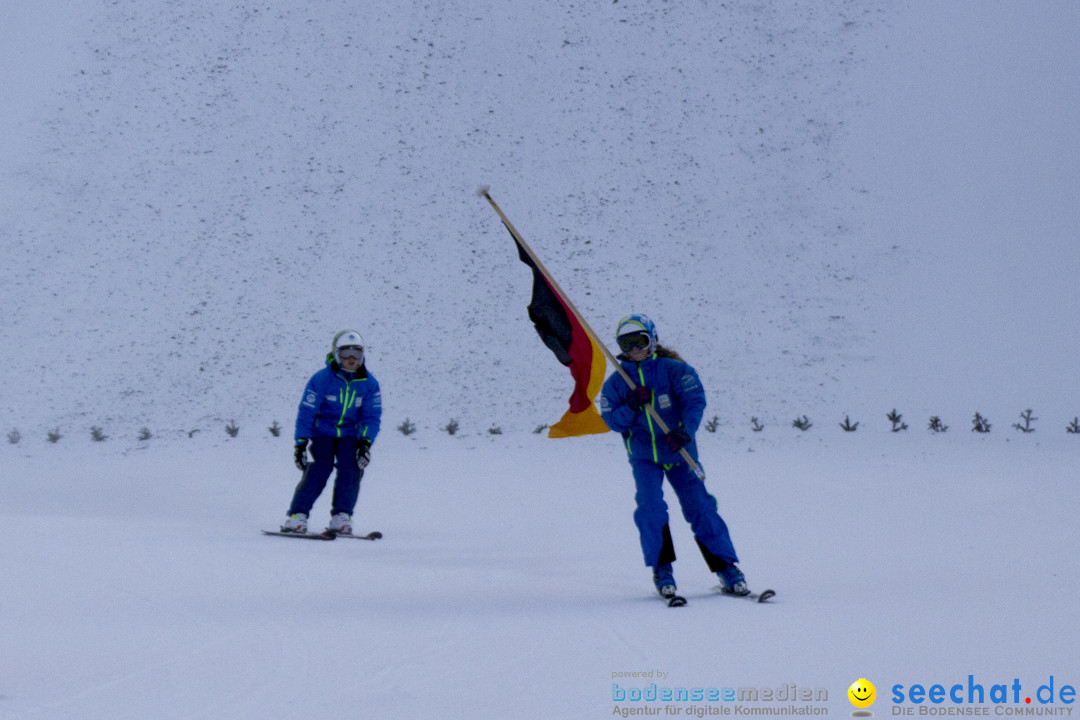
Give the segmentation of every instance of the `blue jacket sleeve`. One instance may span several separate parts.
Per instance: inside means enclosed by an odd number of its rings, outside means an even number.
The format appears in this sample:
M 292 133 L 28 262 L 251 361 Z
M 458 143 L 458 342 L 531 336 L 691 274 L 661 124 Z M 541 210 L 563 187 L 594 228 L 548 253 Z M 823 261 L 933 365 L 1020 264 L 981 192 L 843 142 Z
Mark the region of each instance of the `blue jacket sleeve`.
M 298 411 L 294 436 L 294 442 L 303 439 L 310 439 L 314 433 L 315 421 L 319 405 L 322 399 L 323 393 L 321 389 L 320 374 L 316 373 L 311 378 L 305 387 Z
M 362 404 L 358 432 L 358 436 L 373 442 L 379 432 L 381 423 L 382 405 L 381 390 L 377 380 L 373 376 L 369 376 L 369 380 L 366 390 L 366 394 Z
M 601 397 L 601 416 L 607 426 L 614 432 L 623 433 L 630 429 L 634 421 L 636 413 L 626 403 L 626 397 L 630 388 L 619 374 L 615 373 L 609 377 L 602 388 Z
M 683 363 L 673 363 L 669 376 L 670 387 L 677 393 L 682 410 L 682 422 L 685 429 L 691 436 L 695 435 L 699 428 L 702 421 L 706 405 L 706 398 L 703 386 L 697 373 L 690 365 Z

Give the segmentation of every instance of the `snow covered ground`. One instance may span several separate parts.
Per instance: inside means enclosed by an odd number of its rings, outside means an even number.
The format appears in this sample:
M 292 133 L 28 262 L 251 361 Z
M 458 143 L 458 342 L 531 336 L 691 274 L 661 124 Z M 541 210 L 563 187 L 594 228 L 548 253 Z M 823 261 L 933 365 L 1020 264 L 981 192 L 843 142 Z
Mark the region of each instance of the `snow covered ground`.
M 972 674 L 987 687 L 1019 679 L 1029 694 L 1053 675 L 1059 687 L 1077 681 L 1075 510 L 1080 498 L 1075 442 L 981 436 L 952 430 L 942 435 L 870 433 L 854 435 L 704 439 L 703 458 L 752 585 L 779 591 L 772 606 L 711 595 L 714 582 L 681 522 L 674 523 L 677 577 L 689 606 L 669 610 L 653 594 L 636 545 L 628 471 L 618 445 L 609 435 L 557 444 L 545 438 L 385 437 L 365 480 L 357 524 L 386 533 L 382 541 L 318 543 L 259 536 L 280 519 L 297 472 L 287 467 L 288 442 L 269 438 L 204 439 L 121 454 L 103 452 L 76 441 L 33 452 L 5 452 L 5 479 L 0 488 L 0 653 L 4 660 L 0 718 L 144 718 L 310 716 L 600 718 L 636 703 L 615 703 L 612 684 L 627 687 L 807 688 L 827 690 L 826 716 L 842 717 L 851 710 L 845 689 L 860 676 L 878 684 L 878 715 L 890 713 L 887 688 L 895 684 L 965 683 Z M 708 710 L 725 702 L 657 702 L 650 707 Z M 613 677 L 613 673 L 666 672 L 661 678 Z M 764 709 L 793 703 L 725 703 Z M 325 497 L 314 510 L 317 522 L 329 511 Z
M 669 717 L 792 707 L 845 717 L 847 686 L 862 676 L 878 685 L 878 717 L 932 706 L 891 700 L 893 685 L 1021 685 L 1020 702 L 981 705 L 992 716 L 1015 710 L 1074 710 L 1061 690 L 1079 684 L 1076 547 L 1080 438 L 1064 429 L 1080 413 L 1076 277 L 1080 262 L 1080 6 L 1073 2 L 644 3 L 402 2 L 359 11 L 355 2 L 233 4 L 211 2 L 9 0 L 0 11 L 0 245 L 1 429 L 0 451 L 0 719 L 235 718 L 336 715 L 399 718 L 598 718 L 649 707 Z M 674 520 L 678 582 L 690 605 L 669 610 L 653 596 L 633 527 L 629 468 L 615 436 L 553 441 L 531 431 L 564 412 L 570 377 L 540 344 L 525 317 L 530 278 L 494 214 L 473 192 L 483 183 L 601 333 L 630 311 L 644 311 L 702 374 L 719 428 L 699 437 L 703 462 L 752 586 L 779 591 L 770 607 L 711 595 L 712 581 L 681 520 Z M 265 431 L 275 421 L 289 434 L 299 392 L 337 329 L 359 326 L 388 408 L 361 495 L 357 524 L 386 533 L 380 542 L 308 543 L 259 535 L 280 522 L 296 479 L 288 439 Z M 651 687 L 807 690 L 820 701 L 634 701 Z M 1025 408 L 1035 409 L 1035 433 L 1013 429 Z M 894 434 L 884 414 L 895 407 L 911 427 Z M 976 411 L 992 420 L 991 434 L 969 432 Z M 393 428 L 408 417 L 419 430 L 407 438 Z M 951 427 L 943 434 L 925 429 L 934 414 Z M 801 433 L 790 422 L 805 413 L 815 425 Z M 453 418 L 463 429 L 453 438 L 438 429 Z

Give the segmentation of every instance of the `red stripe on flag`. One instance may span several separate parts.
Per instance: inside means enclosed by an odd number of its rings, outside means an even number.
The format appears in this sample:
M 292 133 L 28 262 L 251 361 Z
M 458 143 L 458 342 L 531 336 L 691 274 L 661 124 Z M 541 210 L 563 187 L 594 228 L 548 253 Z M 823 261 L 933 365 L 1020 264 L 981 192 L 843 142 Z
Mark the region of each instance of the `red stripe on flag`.
M 575 382 L 575 386 L 569 401 L 571 413 L 580 413 L 593 406 L 594 398 L 589 396 L 589 385 L 592 374 L 592 369 L 594 350 L 592 339 L 578 321 L 576 317 L 560 296 L 559 301 L 565 312 L 571 328 L 571 342 L 568 351 L 571 360 L 570 371 Z

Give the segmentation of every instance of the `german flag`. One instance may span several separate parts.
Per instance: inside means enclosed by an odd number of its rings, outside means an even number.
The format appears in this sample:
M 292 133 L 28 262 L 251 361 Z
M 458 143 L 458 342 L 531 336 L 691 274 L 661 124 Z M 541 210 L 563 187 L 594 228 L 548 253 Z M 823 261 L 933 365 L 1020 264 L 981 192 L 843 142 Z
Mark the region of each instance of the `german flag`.
M 569 401 L 569 409 L 559 421 L 550 427 L 549 437 L 569 437 L 608 432 L 608 428 L 593 403 L 604 382 L 606 371 L 606 362 L 604 353 L 581 323 L 566 301 L 533 260 L 512 231 L 521 261 L 532 269 L 534 281 L 531 301 L 528 306 L 528 314 L 544 344 L 550 348 L 560 363 L 569 367 L 575 386 Z

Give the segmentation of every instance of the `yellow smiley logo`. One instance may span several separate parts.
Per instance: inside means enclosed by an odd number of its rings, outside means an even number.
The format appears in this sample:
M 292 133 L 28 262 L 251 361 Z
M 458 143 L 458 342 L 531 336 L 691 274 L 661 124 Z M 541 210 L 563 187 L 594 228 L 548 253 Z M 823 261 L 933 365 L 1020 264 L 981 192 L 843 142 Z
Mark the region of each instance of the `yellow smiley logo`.
M 876 689 L 874 685 L 864 678 L 860 678 L 849 687 L 848 692 L 849 699 L 853 706 L 860 708 L 866 708 L 873 704 L 876 698 Z

